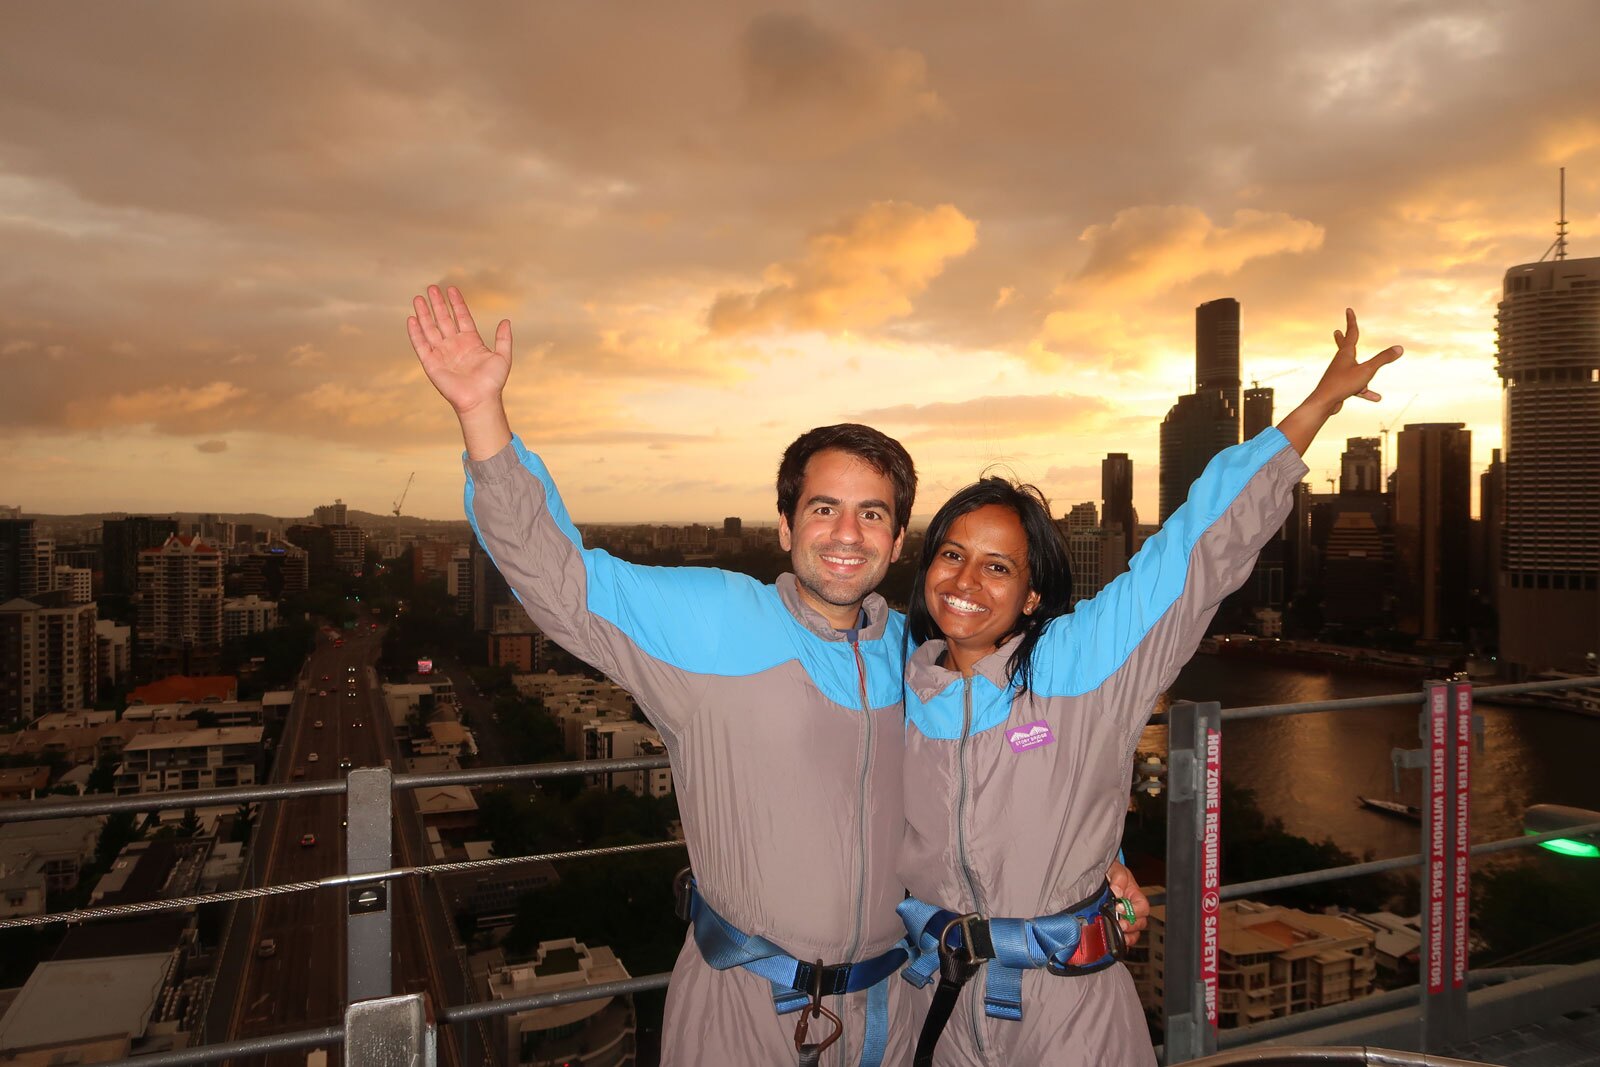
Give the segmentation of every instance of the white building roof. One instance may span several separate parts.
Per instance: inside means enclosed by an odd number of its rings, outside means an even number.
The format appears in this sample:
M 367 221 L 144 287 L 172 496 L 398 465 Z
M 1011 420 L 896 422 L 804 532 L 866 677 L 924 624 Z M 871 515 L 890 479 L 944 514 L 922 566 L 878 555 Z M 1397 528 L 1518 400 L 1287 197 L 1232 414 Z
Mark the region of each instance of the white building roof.
M 0 1052 L 109 1035 L 142 1035 L 158 1002 L 172 958 L 172 953 L 152 954 L 43 962 L 37 966 L 0 1022 Z
M 234 727 L 209 728 L 161 734 L 142 734 L 130 739 L 124 747 L 124 751 L 184 748 L 207 746 L 260 744 L 264 728 L 256 726 Z

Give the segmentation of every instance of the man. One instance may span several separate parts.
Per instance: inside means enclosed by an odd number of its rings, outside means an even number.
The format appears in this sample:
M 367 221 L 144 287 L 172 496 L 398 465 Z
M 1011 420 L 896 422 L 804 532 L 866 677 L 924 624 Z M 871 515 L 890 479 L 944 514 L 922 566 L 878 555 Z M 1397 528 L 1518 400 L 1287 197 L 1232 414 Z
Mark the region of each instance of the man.
M 560 644 L 628 688 L 668 748 L 696 886 L 695 927 L 673 970 L 663 1034 L 663 1064 L 896 1064 L 908 1062 L 927 996 L 892 977 L 905 959 L 895 907 L 904 894 L 893 870 L 904 823 L 901 777 L 903 621 L 874 590 L 901 549 L 917 482 L 910 458 L 896 441 L 863 426 L 826 427 L 801 436 L 786 453 L 779 472 L 780 541 L 795 569 L 771 586 L 728 571 L 633 566 L 583 546 L 545 466 L 513 436 L 501 397 L 513 354 L 510 323 L 500 322 L 492 349 L 483 342 L 459 291 L 430 286 L 407 327 L 425 373 L 458 415 L 466 447 L 466 509 L 476 534 L 536 623 Z

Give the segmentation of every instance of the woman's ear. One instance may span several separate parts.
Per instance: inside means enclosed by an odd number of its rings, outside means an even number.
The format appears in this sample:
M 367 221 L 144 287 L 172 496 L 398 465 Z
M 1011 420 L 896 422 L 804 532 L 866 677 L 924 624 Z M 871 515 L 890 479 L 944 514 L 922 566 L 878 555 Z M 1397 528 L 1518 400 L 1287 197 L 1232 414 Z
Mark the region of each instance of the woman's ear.
M 1025 600 L 1023 608 L 1023 614 L 1030 615 L 1035 611 L 1041 600 L 1040 594 L 1035 591 L 1030 590 Z

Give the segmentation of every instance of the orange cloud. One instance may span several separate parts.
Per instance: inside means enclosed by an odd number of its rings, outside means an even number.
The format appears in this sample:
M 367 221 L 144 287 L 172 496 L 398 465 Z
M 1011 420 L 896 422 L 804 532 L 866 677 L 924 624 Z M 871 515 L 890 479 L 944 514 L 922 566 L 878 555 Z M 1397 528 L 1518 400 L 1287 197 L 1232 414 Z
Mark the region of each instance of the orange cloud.
M 235 405 L 247 396 L 247 391 L 231 382 L 215 381 L 196 388 L 165 386 L 131 393 L 68 401 L 64 423 L 74 429 L 96 429 L 111 426 L 153 425 L 164 428 L 173 429 L 201 421 L 208 425 L 215 425 L 224 409 Z
M 877 202 L 831 229 L 811 236 L 801 259 L 770 266 L 765 273 L 768 286 L 753 293 L 722 293 L 708 311 L 708 323 L 713 334 L 780 330 L 831 330 L 873 327 L 912 312 L 912 297 L 922 292 L 951 259 L 967 253 L 976 243 L 976 224 L 950 203 L 927 209 L 903 202 Z
M 1273 255 L 1311 251 L 1321 246 L 1325 230 L 1314 223 L 1282 213 L 1243 209 L 1235 210 L 1231 227 L 1214 223 L 1204 212 L 1190 205 L 1133 207 L 1119 212 L 1110 224 L 1089 226 L 1079 238 L 1089 246 L 1089 256 L 1076 282 L 1122 298 L 1149 297 L 1208 275 L 1233 275 L 1250 261 Z
M 993 439 L 1006 439 L 1057 435 L 1091 430 L 1113 411 L 1110 404 L 1101 397 L 1049 394 L 980 397 L 965 401 L 898 405 L 862 411 L 857 417 L 864 422 L 914 427 L 922 438 L 966 438 L 976 434 Z

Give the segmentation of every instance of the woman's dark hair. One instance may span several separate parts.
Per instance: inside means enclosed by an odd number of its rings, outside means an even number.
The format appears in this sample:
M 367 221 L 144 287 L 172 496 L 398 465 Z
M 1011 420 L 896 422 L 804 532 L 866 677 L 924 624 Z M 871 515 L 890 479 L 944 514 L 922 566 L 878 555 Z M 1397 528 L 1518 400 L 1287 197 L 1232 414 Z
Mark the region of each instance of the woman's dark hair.
M 1008 681 L 1021 693 L 1032 686 L 1032 653 L 1048 622 L 1066 613 L 1071 605 L 1072 582 L 1066 542 L 1050 514 L 1048 503 L 1037 487 L 990 475 L 959 490 L 940 508 L 928 527 L 909 599 L 908 632 L 914 645 L 943 636 L 927 609 L 924 585 L 927 573 L 957 519 L 984 506 L 995 505 L 1011 510 L 1020 521 L 1027 542 L 1030 589 L 1039 595 L 1039 602 L 1033 613 L 1020 615 L 1015 627 L 1000 643 L 1021 632 L 1023 637 L 1007 664 Z
M 917 477 L 911 457 L 899 442 L 877 430 L 861 424 L 846 423 L 812 429 L 795 440 L 784 452 L 777 475 L 777 511 L 793 526 L 807 464 L 815 454 L 828 450 L 837 450 L 856 457 L 890 480 L 893 486 L 894 531 L 897 536 L 907 525 L 916 494 Z

